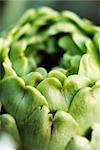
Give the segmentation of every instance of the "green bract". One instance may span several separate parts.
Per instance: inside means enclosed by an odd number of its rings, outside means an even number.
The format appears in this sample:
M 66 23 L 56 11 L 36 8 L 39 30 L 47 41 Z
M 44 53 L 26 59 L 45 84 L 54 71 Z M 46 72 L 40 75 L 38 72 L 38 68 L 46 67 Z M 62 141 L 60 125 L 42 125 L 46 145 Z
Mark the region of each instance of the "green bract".
M 4 149 L 15 150 L 20 148 L 20 138 L 17 128 L 14 118 L 10 115 L 8 114 L 2 114 L 4 115 L 0 115 L 0 149 Z
M 47 7 L 43 7 L 38 9 L 31 9 L 26 12 L 12 29 L 5 31 L 5 35 L 0 38 L 0 110 L 1 114 L 0 119 L 0 150 L 7 149 L 9 143 L 9 150 L 86 150 L 99 150 L 100 146 L 100 73 L 100 27 L 93 25 L 89 20 L 82 19 L 72 12 L 66 11 L 59 12 Z

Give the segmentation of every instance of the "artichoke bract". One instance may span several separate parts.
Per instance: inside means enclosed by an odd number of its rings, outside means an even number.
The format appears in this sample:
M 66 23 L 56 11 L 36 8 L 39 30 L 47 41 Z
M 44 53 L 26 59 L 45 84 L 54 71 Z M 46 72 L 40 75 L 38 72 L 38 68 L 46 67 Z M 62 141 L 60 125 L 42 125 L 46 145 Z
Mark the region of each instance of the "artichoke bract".
M 66 10 L 59 12 L 47 7 L 42 7 L 37 9 L 31 9 L 25 12 L 21 19 L 16 24 L 16 25 L 4 32 L 0 39 L 0 114 L 0 150 L 8 148 L 11 150 L 63 150 L 99 150 L 100 146 L 100 27 L 93 24 L 88 20 L 82 19 L 74 13 Z

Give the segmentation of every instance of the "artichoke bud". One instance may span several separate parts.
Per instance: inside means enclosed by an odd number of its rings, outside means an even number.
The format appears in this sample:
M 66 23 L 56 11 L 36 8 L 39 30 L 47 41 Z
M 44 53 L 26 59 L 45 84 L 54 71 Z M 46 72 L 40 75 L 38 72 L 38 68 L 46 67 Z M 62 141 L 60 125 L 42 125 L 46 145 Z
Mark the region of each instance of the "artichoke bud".
M 71 11 L 65 11 L 59 12 L 47 7 L 37 8 L 37 10 L 31 9 L 26 12 L 14 27 L 7 32 L 5 32 L 5 38 L 0 38 L 0 110 L 1 114 L 0 119 L 0 149 L 14 150 L 18 149 L 35 150 L 91 150 L 93 149 L 98 150 L 100 147 L 100 85 L 100 61 L 99 57 L 100 51 L 100 27 L 95 26 L 89 20 L 82 19 Z M 1 105 L 3 109 L 1 111 Z M 2 114 L 7 113 L 9 114 Z

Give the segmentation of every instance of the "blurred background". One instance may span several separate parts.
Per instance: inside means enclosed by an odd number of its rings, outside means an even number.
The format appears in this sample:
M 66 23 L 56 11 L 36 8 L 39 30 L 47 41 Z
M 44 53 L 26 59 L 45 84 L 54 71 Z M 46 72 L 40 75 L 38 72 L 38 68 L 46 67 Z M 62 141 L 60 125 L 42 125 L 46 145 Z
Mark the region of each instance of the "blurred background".
M 57 10 L 65 10 L 65 9 L 73 11 L 79 15 L 80 17 L 89 19 L 90 20 L 95 24 L 98 25 L 100 25 L 100 0 L 96 1 L 98 0 L 76 0 L 78 1 L 74 0 L 30 0 L 2 0 L 2 1 L 0 0 L 0 32 L 6 29 L 10 26 L 16 23 L 19 18 L 20 18 L 24 11 L 30 8 L 38 8 L 42 6 L 48 6 L 53 8 Z

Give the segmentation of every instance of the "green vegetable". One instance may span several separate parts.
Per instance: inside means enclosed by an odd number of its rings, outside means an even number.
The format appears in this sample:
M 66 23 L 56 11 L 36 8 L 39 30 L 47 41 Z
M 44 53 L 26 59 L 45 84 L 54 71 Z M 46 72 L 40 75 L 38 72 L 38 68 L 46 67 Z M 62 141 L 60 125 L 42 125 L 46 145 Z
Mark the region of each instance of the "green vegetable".
M 8 149 L 9 150 L 54 150 L 99 150 L 100 146 L 100 73 L 100 27 L 93 24 L 89 20 L 82 19 L 71 11 L 66 11 L 59 12 L 47 7 L 35 9 L 31 9 L 26 12 L 16 24 L 13 28 L 6 31 L 4 37 L 0 37 L 0 114 L 0 150 Z

